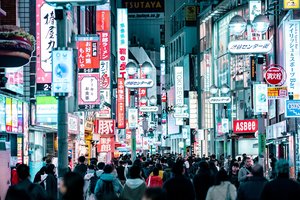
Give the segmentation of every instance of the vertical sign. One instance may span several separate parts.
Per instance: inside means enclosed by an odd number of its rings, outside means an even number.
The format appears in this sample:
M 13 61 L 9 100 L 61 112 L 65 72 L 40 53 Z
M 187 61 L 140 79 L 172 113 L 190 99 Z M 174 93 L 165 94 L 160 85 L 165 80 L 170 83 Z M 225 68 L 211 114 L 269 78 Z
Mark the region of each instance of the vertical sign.
M 98 119 L 94 121 L 94 133 L 102 135 L 114 135 L 115 125 L 115 121 L 111 119 Z
M 126 78 L 126 65 L 128 61 L 128 16 L 127 9 L 117 9 L 117 50 L 118 56 L 117 60 L 118 64 L 118 77 L 121 78 Z
M 18 101 L 16 99 L 12 99 L 12 132 L 17 133 L 18 131 Z
M 99 152 L 97 153 L 102 152 L 114 152 L 115 146 L 114 136 L 101 136 L 100 139 L 97 150 Z
M 284 37 L 286 41 L 284 42 L 285 56 L 285 65 L 287 76 L 286 84 L 287 84 L 289 95 L 293 96 L 293 99 L 300 99 L 300 71 L 299 67 L 300 59 L 299 33 L 300 29 L 300 21 L 298 20 L 293 20 L 285 22 L 284 27 L 285 25 L 284 32 Z
M 128 123 L 129 129 L 136 129 L 138 126 L 138 110 L 134 108 L 128 108 Z
M 6 109 L 5 104 L 6 106 L 6 98 L 4 96 L 0 95 L 0 131 L 5 131 L 6 129 L 6 121 L 5 117 Z
M 257 15 L 261 14 L 261 1 L 259 0 L 250 0 L 249 3 L 249 9 L 250 21 L 252 22 Z
M 12 98 L 6 98 L 6 131 L 8 132 L 12 132 Z
M 97 73 L 80 73 L 82 74 L 78 74 L 78 103 L 79 109 L 84 109 L 82 110 L 91 109 L 99 109 L 100 107 L 100 93 L 99 78 L 99 74 Z
M 228 133 L 229 131 L 229 120 L 226 118 L 222 118 L 221 122 L 222 128 L 222 132 L 224 133 Z
M 19 101 L 18 100 L 18 105 L 17 110 L 18 110 L 17 115 L 18 117 L 17 116 L 18 120 L 18 133 L 23 133 L 23 102 Z
M 251 81 L 256 81 L 256 61 L 255 56 L 250 56 L 250 60 L 251 74 Z
M 259 113 L 268 112 L 268 88 L 267 84 L 254 84 L 253 88 L 254 90 L 254 111 L 255 113 Z
M 118 126 L 116 126 L 120 129 L 124 129 L 126 128 L 125 111 L 125 84 L 124 86 L 125 79 L 123 78 L 118 78 L 117 87 L 117 120 Z
M 190 105 L 189 103 L 190 119 L 190 128 L 193 129 L 198 129 L 198 96 L 196 91 L 190 91 L 189 94 L 189 101 Z
M 110 3 L 107 3 L 103 5 L 97 5 L 96 20 L 96 28 L 97 32 L 102 31 L 110 31 L 111 24 L 109 23 L 111 22 L 110 17 Z
M 36 43 L 37 41 L 36 48 L 37 55 L 36 68 L 36 74 L 37 90 L 51 91 L 51 84 L 52 62 L 52 49 L 57 47 L 57 26 L 55 18 L 55 8 L 45 3 L 44 0 L 37 0 L 36 5 Z
M 78 51 L 78 68 L 81 69 L 98 69 L 99 67 L 99 62 L 98 43 L 98 37 L 78 37 L 78 42 L 77 40 L 76 44 Z
M 175 72 L 174 76 L 175 80 L 175 107 L 182 107 L 184 104 L 184 95 L 183 74 L 183 67 L 181 66 L 176 66 L 174 72 Z M 176 120 L 176 125 L 183 125 L 183 119 L 179 119 L 181 118 L 177 119 Z M 176 109 L 179 110 L 183 110 L 181 109 Z
M 106 31 L 107 32 L 102 32 L 98 33 L 100 36 L 100 43 L 99 47 L 100 51 L 100 60 L 110 60 L 110 32 Z

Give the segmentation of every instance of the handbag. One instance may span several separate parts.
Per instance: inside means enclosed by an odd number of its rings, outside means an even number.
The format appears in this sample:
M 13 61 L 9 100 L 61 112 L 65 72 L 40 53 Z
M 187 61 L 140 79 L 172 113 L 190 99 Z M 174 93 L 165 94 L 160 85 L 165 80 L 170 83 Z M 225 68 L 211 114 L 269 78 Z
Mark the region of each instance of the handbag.
M 230 183 L 228 183 L 226 195 L 226 200 L 231 200 L 230 189 Z

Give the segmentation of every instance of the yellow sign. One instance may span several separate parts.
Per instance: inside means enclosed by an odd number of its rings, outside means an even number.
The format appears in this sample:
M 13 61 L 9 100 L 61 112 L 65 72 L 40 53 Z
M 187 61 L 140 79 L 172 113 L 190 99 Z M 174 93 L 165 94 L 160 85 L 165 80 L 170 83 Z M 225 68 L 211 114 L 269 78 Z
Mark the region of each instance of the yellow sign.
M 283 4 L 283 8 L 286 10 L 291 9 L 300 9 L 300 0 L 284 0 Z
M 271 99 L 286 99 L 288 98 L 288 94 L 287 87 L 285 86 L 281 87 L 268 87 L 268 98 Z

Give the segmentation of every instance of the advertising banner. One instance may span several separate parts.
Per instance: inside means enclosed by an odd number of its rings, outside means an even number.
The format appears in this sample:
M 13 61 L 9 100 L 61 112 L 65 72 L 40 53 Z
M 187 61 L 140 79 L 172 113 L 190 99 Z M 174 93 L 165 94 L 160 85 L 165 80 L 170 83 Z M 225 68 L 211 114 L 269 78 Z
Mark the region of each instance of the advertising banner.
M 79 109 L 99 109 L 100 107 L 100 90 L 99 73 L 79 73 L 78 76 L 78 103 Z
M 256 119 L 252 119 L 250 120 L 234 120 L 233 123 L 233 133 L 256 133 L 254 132 L 258 131 L 258 120 Z
M 286 100 L 285 107 L 285 117 L 288 118 L 296 117 L 300 117 L 300 100 Z
M 125 86 L 124 82 L 125 82 L 124 78 L 118 78 L 117 85 L 117 120 L 118 128 L 121 129 L 125 129 L 126 127 L 125 108 L 126 110 L 125 103 Z
M 115 125 L 115 121 L 111 119 L 96 119 L 94 122 L 94 132 L 95 134 L 106 135 L 114 135 Z
M 106 8 L 101 8 L 98 6 L 97 5 L 96 20 L 96 29 L 97 33 L 99 31 L 110 31 L 110 11 L 108 6 L 107 10 L 103 10 Z
M 100 138 L 99 145 L 98 143 L 97 151 L 98 153 L 103 152 L 114 152 L 115 147 L 115 143 L 114 136 L 109 136 L 109 137 L 102 135 Z
M 73 86 L 74 82 L 74 76 L 73 51 L 71 50 L 53 50 L 52 53 L 52 57 L 53 61 L 52 62 L 53 66 L 52 71 L 52 94 L 54 97 L 56 93 L 68 93 L 71 97 L 73 94 L 73 90 L 74 90 Z
M 8 132 L 12 132 L 12 98 L 10 98 L 6 97 L 6 131 Z
M 57 101 L 55 97 L 47 96 L 38 96 L 36 99 L 36 124 L 40 126 L 55 127 L 57 126 L 57 118 L 58 108 Z
M 184 92 L 183 75 L 184 77 L 183 67 L 181 66 L 176 66 L 174 71 L 175 75 L 175 105 L 176 107 L 180 107 L 184 105 Z M 183 125 L 183 119 L 181 118 L 177 119 L 176 120 L 176 125 Z M 177 113 L 180 114 L 182 113 Z M 180 110 L 179 108 L 178 110 Z
M 7 83 L 5 84 L 5 88 L 12 91 L 17 93 L 20 94 L 24 94 L 24 89 L 23 72 L 23 67 L 19 67 L 15 68 L 5 68 L 5 76 L 7 79 Z
M 222 118 L 221 122 L 222 126 L 222 132 L 224 133 L 228 133 L 229 131 L 229 120 L 226 118 Z
M 288 91 L 286 86 L 282 86 L 284 87 L 268 87 L 268 99 L 287 99 L 288 97 Z
M 100 51 L 100 60 L 110 60 L 110 56 L 111 52 L 110 47 L 110 32 L 100 32 L 98 33 L 100 36 L 100 43 L 99 47 Z
M 37 0 L 36 3 L 36 58 L 37 56 L 36 65 L 36 75 L 37 89 L 45 90 L 50 92 L 51 88 L 52 60 L 52 49 L 57 47 L 57 24 L 55 18 L 55 8 L 45 3 L 44 0 Z
M 18 131 L 18 101 L 16 99 L 12 99 L 12 132 L 17 133 Z
M 286 84 L 288 88 L 289 95 L 293 95 L 293 99 L 300 99 L 300 70 L 298 66 L 300 62 L 300 43 L 299 39 L 300 35 L 299 36 L 300 26 L 300 20 L 290 20 L 292 21 L 288 21 L 284 22 L 284 36 L 285 40 L 284 44 L 285 56 L 285 68 L 287 76 Z
M 18 120 L 18 127 L 17 131 L 18 130 L 17 132 L 19 133 L 23 133 L 23 102 L 19 101 L 18 102 L 17 106 L 18 104 L 17 110 L 18 110 L 17 114 L 18 118 L 17 116 Z
M 126 78 L 126 65 L 128 61 L 128 22 L 127 9 L 117 9 L 117 50 L 118 56 L 117 60 L 118 66 L 118 77 L 121 78 Z
M 100 111 L 96 113 L 97 117 L 102 118 L 111 118 L 111 95 L 110 90 L 104 89 L 102 90 L 100 90 Z
M 138 110 L 134 108 L 128 108 L 128 123 L 129 129 L 136 129 L 138 126 Z
M 79 117 L 76 115 L 75 115 L 68 113 L 68 133 L 71 134 L 79 134 L 80 132 L 80 126 Z
M 5 116 L 6 110 L 6 98 L 4 96 L 0 95 L 0 131 L 6 131 L 6 120 Z
M 267 84 L 254 84 L 253 88 L 254 92 L 254 112 L 257 113 L 268 112 L 268 89 Z
M 189 101 L 190 105 L 189 103 L 190 119 L 190 128 L 193 129 L 198 129 L 198 96 L 196 91 L 190 91 L 189 94 Z
M 88 70 L 84 70 L 87 69 L 98 69 L 99 67 L 99 52 L 98 48 L 99 37 L 93 36 L 80 36 L 80 35 L 75 39 L 77 39 L 76 44 L 78 51 L 78 67 L 80 71 L 78 72 L 91 72 Z
M 259 0 L 250 0 L 249 3 L 249 7 L 250 21 L 252 22 L 257 15 L 261 14 L 261 1 Z
M 111 80 L 110 75 L 110 62 L 108 61 L 100 61 L 100 70 L 99 68 L 100 74 L 100 89 L 110 89 L 110 84 Z

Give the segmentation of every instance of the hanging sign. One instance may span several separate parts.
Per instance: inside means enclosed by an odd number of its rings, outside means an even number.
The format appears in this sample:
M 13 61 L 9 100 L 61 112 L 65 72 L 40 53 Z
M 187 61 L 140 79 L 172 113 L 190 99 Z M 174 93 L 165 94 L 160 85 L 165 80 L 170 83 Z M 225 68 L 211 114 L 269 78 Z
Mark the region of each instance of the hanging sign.
M 300 0 L 283 0 L 283 8 L 284 10 L 295 9 L 300 9 Z
M 100 88 L 99 83 L 100 85 L 99 78 L 99 73 L 79 73 L 78 76 L 78 104 L 80 109 L 99 109 L 100 107 Z
M 272 49 L 272 45 L 270 41 L 268 40 L 238 40 L 234 41 L 231 41 L 228 45 L 228 49 L 230 53 L 235 54 L 248 54 L 263 53 L 267 53 L 271 51 Z
M 277 65 L 270 65 L 265 74 L 265 79 L 268 84 L 273 85 L 283 85 L 285 83 L 286 77 L 286 73 L 284 69 L 281 66 L 275 67 Z
M 108 135 L 114 135 L 115 123 L 115 121 L 110 119 L 98 119 L 94 121 L 94 132 L 95 134 Z
M 209 100 L 210 103 L 213 104 L 217 104 L 230 103 L 231 102 L 231 98 L 229 97 L 210 97 Z
M 158 107 L 156 106 L 143 106 L 139 108 L 140 112 L 157 112 L 158 111 Z
M 288 91 L 286 86 L 281 86 L 283 87 L 268 87 L 268 99 L 287 99 L 288 97 Z
M 125 80 L 125 87 L 130 88 L 149 88 L 153 87 L 154 83 L 152 79 L 129 79 Z
M 109 136 L 101 135 L 99 142 L 99 144 L 97 146 L 97 151 L 98 153 L 109 152 L 114 152 L 115 147 L 115 143 L 114 136 Z
M 268 112 L 268 92 L 267 94 L 268 90 L 267 84 L 254 84 L 253 88 L 254 92 L 254 112 L 257 113 Z

